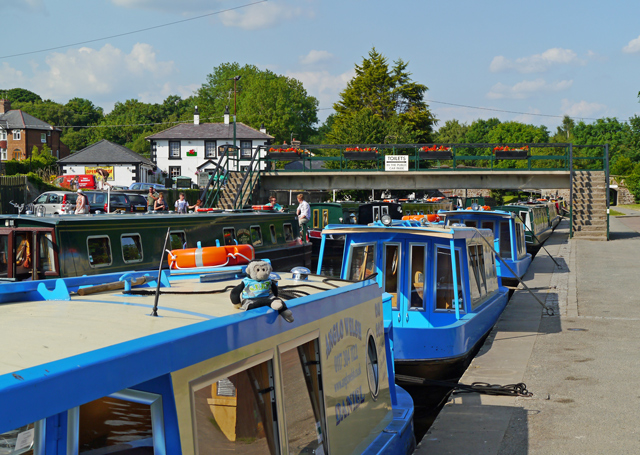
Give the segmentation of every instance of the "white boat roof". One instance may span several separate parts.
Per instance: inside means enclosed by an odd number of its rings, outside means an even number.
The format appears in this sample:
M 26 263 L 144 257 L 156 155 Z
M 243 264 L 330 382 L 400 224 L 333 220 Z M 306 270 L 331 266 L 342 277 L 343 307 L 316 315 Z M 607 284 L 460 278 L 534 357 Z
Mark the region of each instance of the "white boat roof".
M 442 224 L 428 224 L 423 226 L 407 225 L 403 225 L 396 219 L 393 224 L 389 226 L 383 226 L 376 223 L 368 225 L 337 225 L 339 224 L 328 225 L 323 229 L 322 234 L 332 234 L 337 235 L 371 233 L 394 233 L 401 234 L 456 239 L 461 239 L 472 238 L 480 235 L 493 238 L 493 232 L 488 229 L 478 229 L 470 227 L 446 226 Z
M 213 294 L 162 294 L 159 298 L 158 317 L 150 316 L 155 299 L 154 295 L 126 295 L 119 290 L 83 296 L 72 295 L 70 301 L 34 301 L 4 304 L 0 304 L 0 316 L 3 322 L 3 329 L 0 333 L 0 344 L 3 348 L 3 354 L 0 358 L 0 375 L 9 373 L 89 352 L 124 342 L 217 318 L 250 313 L 235 309 L 230 299 L 230 291 Z M 204 283 L 200 283 L 199 279 L 171 280 L 171 287 L 162 287 L 162 291 L 179 291 L 192 292 L 222 289 L 239 284 L 241 279 Z M 315 294 L 335 287 L 323 282 L 324 277 L 310 275 L 307 281 L 297 281 L 284 277 L 278 282 L 279 286 L 298 285 L 307 294 Z M 331 284 L 342 287 L 352 283 L 332 279 Z M 229 318 L 229 324 L 234 324 L 242 319 Z M 309 284 L 322 289 L 309 287 L 304 285 Z M 148 287 L 139 289 L 155 290 Z
M 511 218 L 515 217 L 514 213 L 509 211 L 495 210 L 484 210 L 480 211 L 466 210 L 453 210 L 449 211 L 439 211 L 437 215 L 443 215 L 446 217 L 451 217 L 461 215 L 471 215 L 484 216 L 498 218 Z

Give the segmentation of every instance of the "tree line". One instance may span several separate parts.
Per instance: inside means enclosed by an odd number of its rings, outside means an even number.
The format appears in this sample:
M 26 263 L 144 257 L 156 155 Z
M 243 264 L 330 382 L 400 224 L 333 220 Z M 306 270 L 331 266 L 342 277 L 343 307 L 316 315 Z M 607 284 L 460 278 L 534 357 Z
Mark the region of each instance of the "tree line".
M 169 96 L 161 103 L 144 103 L 134 99 L 116 103 L 112 111 L 106 114 L 89 99 L 74 98 L 63 104 L 48 99 L 44 100 L 37 94 L 21 88 L 0 91 L 12 104 L 12 109 L 20 109 L 44 121 L 62 128 L 62 140 L 74 152 L 103 139 L 123 145 L 140 154 L 149 156 L 149 144 L 146 137 L 178 123 L 192 121 L 195 105 L 199 109 L 201 122 L 221 122 L 227 105 L 233 114 L 235 99 L 238 121 L 257 129 L 264 125 L 276 144 L 289 141 L 292 136 L 306 144 L 511 143 L 572 143 L 578 145 L 595 145 L 610 144 L 610 174 L 627 176 L 627 182 L 640 197 L 640 119 L 637 115 L 624 122 L 616 118 L 603 118 L 590 123 L 574 120 L 566 116 L 553 133 L 547 127 L 513 121 L 503 122 L 496 118 L 476 120 L 468 124 L 453 119 L 440 124 L 424 99 L 429 87 L 412 79 L 408 63 L 400 58 L 391 62 L 373 47 L 355 66 L 355 76 L 350 80 L 333 107 L 334 112 L 321 125 L 318 120 L 319 100 L 308 94 L 302 83 L 298 80 L 247 64 L 225 63 L 216 66 L 191 97 Z M 470 149 L 464 154 L 487 155 L 492 151 L 484 149 Z M 600 150 L 586 150 L 586 154 L 600 154 Z M 233 79 L 240 75 L 235 92 Z M 551 161 L 541 166 L 555 167 Z M 328 150 L 320 153 L 332 154 L 337 152 Z

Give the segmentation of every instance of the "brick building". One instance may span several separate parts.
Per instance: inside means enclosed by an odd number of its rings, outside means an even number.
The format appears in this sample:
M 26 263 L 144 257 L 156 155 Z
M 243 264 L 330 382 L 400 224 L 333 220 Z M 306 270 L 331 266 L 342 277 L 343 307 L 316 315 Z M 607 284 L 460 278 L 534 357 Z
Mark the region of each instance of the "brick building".
M 29 159 L 34 146 L 40 148 L 46 144 L 51 150 L 51 154 L 59 159 L 68 156 L 70 152 L 68 147 L 60 141 L 61 130 L 20 110 L 11 110 L 10 100 L 0 99 L 0 161 Z

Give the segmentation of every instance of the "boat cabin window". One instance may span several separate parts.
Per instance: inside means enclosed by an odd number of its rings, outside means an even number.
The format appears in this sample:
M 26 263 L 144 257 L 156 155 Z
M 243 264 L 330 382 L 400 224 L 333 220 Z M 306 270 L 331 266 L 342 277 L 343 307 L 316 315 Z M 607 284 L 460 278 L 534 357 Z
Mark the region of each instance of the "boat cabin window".
M 251 238 L 251 242 L 254 247 L 262 246 L 263 244 L 262 236 L 261 231 L 261 227 L 259 226 L 251 226 L 250 228 Z
M 324 453 L 326 429 L 325 425 L 323 388 L 320 367 L 320 354 L 317 339 L 290 350 L 281 353 L 280 360 L 282 367 L 282 382 L 284 407 L 286 419 L 285 421 L 289 454 Z M 351 361 L 355 361 L 359 352 L 350 350 Z
M 499 253 L 502 258 L 508 260 L 512 260 L 511 243 L 511 237 L 509 225 L 509 221 L 500 221 L 499 244 Z
M 249 230 L 245 229 L 239 229 L 237 232 L 237 243 L 240 244 L 250 244 L 251 242 L 251 236 Z
M 237 373 L 194 387 L 192 402 L 194 407 L 196 454 L 205 455 L 226 452 L 261 454 L 277 454 L 279 445 L 277 424 L 276 424 L 274 387 L 272 362 L 269 360 Z
M 0 277 L 8 277 L 8 273 L 9 269 L 8 265 L 10 256 L 8 248 L 8 235 L 0 235 Z
M 437 247 L 436 266 L 436 310 L 454 310 L 454 304 L 457 300 L 454 300 L 453 272 L 450 248 L 444 247 Z M 462 285 L 461 270 L 460 251 L 456 248 L 455 255 L 457 283 L 458 297 L 457 301 L 459 305 L 460 311 L 464 311 L 464 291 Z
M 112 256 L 111 252 L 110 239 L 108 236 L 93 236 L 87 238 L 87 243 L 90 267 L 102 267 L 111 265 L 112 261 Z
M 283 225 L 283 228 L 285 241 L 292 241 L 294 240 L 294 236 L 293 232 L 292 225 L 287 223 Z
M 400 260 L 400 244 L 392 244 L 386 243 L 384 246 L 384 260 L 385 268 L 383 272 L 384 280 L 383 291 L 392 295 L 392 308 L 397 310 L 398 306 L 397 292 L 398 294 L 398 271 Z
M 465 225 L 468 227 L 472 227 L 476 228 L 477 226 L 477 221 L 473 220 L 465 220 Z
M 486 279 L 484 257 L 484 250 L 482 245 L 477 245 L 468 245 L 469 270 L 471 302 L 472 309 L 475 309 L 480 303 L 487 293 Z
M 451 218 L 449 220 L 448 218 L 447 224 L 450 225 L 456 224 L 460 223 L 460 220 Z
M 366 277 L 376 272 L 376 268 L 375 264 L 376 258 L 375 244 L 368 244 L 364 245 L 356 245 L 351 247 L 350 262 L 348 268 L 348 274 L 346 279 L 356 281 L 362 280 Z
M 320 210 L 318 209 L 314 209 L 313 212 L 313 218 L 312 220 L 313 224 L 313 228 L 316 229 L 320 228 Z
M 377 396 L 379 391 L 379 364 L 377 347 L 373 336 L 369 334 L 367 345 L 367 374 L 369 387 L 374 400 Z
M 67 439 L 71 444 L 68 448 L 69 453 L 85 454 L 89 455 L 98 454 L 115 454 L 134 453 L 142 455 L 151 455 L 165 452 L 164 432 L 162 402 L 160 395 L 136 390 L 127 389 L 113 394 L 84 404 L 68 411 L 68 434 Z
M 525 242 L 524 227 L 522 223 L 515 223 L 517 248 L 518 252 L 518 258 L 526 256 L 526 247 Z
M 326 227 L 329 223 L 329 210 L 327 209 L 323 209 L 322 212 L 322 228 Z
M 486 281 L 487 293 L 490 294 L 498 289 L 497 272 L 496 268 L 495 259 L 494 249 L 486 245 L 483 245 L 484 251 L 484 266 Z
M 143 257 L 143 252 L 142 247 L 141 238 L 139 234 L 123 234 L 121 237 L 121 243 L 123 259 L 125 263 L 136 262 L 142 261 Z
M 526 211 L 522 211 L 519 213 L 520 219 L 521 217 L 522 222 L 526 224 L 528 221 L 527 222 L 528 216 L 528 212 Z
M 387 206 L 382 206 L 381 209 L 381 215 L 389 214 L 389 207 Z
M 44 439 L 45 420 L 35 422 L 0 434 L 0 454 L 5 455 L 36 455 L 44 453 L 44 448 L 39 446 Z
M 426 270 L 425 263 L 426 256 L 425 252 L 426 248 L 425 245 L 415 245 L 411 245 L 410 259 L 411 263 L 410 288 L 410 308 L 414 309 L 423 308 L 424 304 L 424 294 Z
M 48 272 L 56 272 L 55 259 L 55 252 L 51 233 L 42 233 L 38 233 L 38 261 L 38 270 L 46 274 Z
M 493 233 L 494 227 L 494 222 L 490 221 L 482 221 L 481 226 L 484 229 L 490 229 Z
M 187 244 L 186 235 L 185 231 L 180 231 L 176 232 L 171 232 L 170 234 L 171 250 L 180 249 L 185 249 Z
M 271 224 L 270 227 L 270 232 L 272 244 L 276 244 L 277 242 L 277 237 L 276 232 L 275 225 Z
M 236 241 L 235 228 L 225 228 L 224 227 L 223 232 L 224 245 L 236 245 L 237 243 Z
M 20 279 L 24 279 L 31 275 L 33 261 L 33 249 L 32 245 L 33 239 L 33 232 L 16 232 L 14 245 L 15 251 L 15 263 L 16 267 L 15 272 L 15 278 Z
M 380 207 L 378 206 L 374 206 L 373 208 L 372 206 L 373 214 L 373 220 L 374 222 L 379 220 L 380 218 Z

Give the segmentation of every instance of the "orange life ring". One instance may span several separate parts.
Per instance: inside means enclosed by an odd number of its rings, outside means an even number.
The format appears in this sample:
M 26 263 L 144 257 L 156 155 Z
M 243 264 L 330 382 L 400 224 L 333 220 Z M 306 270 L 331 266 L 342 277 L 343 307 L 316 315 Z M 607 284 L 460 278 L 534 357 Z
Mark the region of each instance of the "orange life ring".
M 273 206 L 265 205 L 253 205 L 252 208 L 252 210 L 257 211 L 273 211 Z
M 172 250 L 168 257 L 168 262 L 171 269 L 180 269 L 200 267 L 227 266 L 232 266 L 246 264 L 255 259 L 255 251 L 252 245 L 241 244 L 243 245 L 229 245 L 217 247 L 212 247 L 196 248 Z
M 419 221 L 425 218 L 426 218 L 428 222 L 437 222 L 441 221 L 439 215 L 435 214 L 428 214 L 424 215 L 406 215 L 402 217 L 402 220 L 408 220 Z
M 204 208 L 196 207 L 195 210 L 195 212 L 210 212 L 216 210 L 215 208 Z
M 482 209 L 485 211 L 490 211 L 491 209 L 491 207 L 487 205 L 484 205 L 483 207 L 482 205 Z

